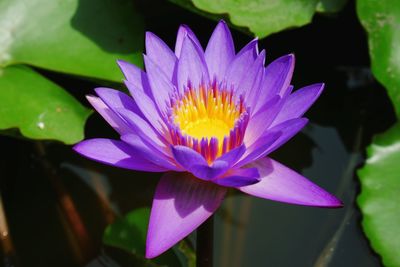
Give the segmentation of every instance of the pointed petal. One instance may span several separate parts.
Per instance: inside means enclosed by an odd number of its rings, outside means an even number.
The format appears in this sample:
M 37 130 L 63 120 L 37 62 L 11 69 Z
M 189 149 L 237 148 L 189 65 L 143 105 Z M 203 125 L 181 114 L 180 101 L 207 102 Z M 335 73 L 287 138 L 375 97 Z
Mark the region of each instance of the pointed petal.
M 234 58 L 235 54 L 235 50 L 234 45 L 230 31 L 228 27 L 225 22 L 221 20 L 216 27 L 208 43 L 207 47 L 205 51 L 205 58 L 209 71 L 209 75 L 211 79 L 217 78 L 218 81 L 222 81 L 226 71 L 228 67 Z
M 280 111 L 283 104 L 279 96 L 275 96 L 268 101 L 263 108 L 258 111 L 249 121 L 246 130 L 244 138 L 244 142 L 248 147 L 252 145 L 265 131 L 271 124 Z
M 191 29 L 186 25 L 181 25 L 179 28 L 177 35 L 175 47 L 175 55 L 179 58 L 180 58 L 183 42 L 187 35 L 188 36 L 193 40 L 193 41 L 200 51 L 202 51 L 202 47 L 198 39 Z
M 284 56 L 277 59 L 271 63 L 265 68 L 264 79 L 263 84 L 261 90 L 260 97 L 254 110 L 255 112 L 269 99 L 276 95 L 284 96 L 285 90 L 289 87 L 292 76 L 293 75 L 295 59 L 293 54 L 288 55 Z
M 242 166 L 267 155 L 271 153 L 285 143 L 296 134 L 307 124 L 308 120 L 305 118 L 298 118 L 296 119 L 288 120 L 267 130 L 258 140 L 248 147 L 246 153 L 241 161 L 237 165 L 238 167 Z
M 212 180 L 210 180 L 216 184 L 223 186 L 230 187 L 240 187 L 258 183 L 260 179 L 259 180 L 260 175 L 257 168 L 244 168 L 240 169 L 232 169 L 230 170 L 225 174 L 221 177 Z
M 84 156 L 93 160 L 110 165 L 117 167 L 141 171 L 158 172 L 163 172 L 168 170 L 152 163 L 143 158 L 138 156 L 135 150 L 128 145 L 123 142 L 109 139 L 100 139 L 91 139 L 83 141 L 77 144 L 73 148 L 74 150 Z
M 189 81 L 193 87 L 197 88 L 202 84 L 209 84 L 209 76 L 203 53 L 198 51 L 195 44 L 191 38 L 187 36 L 183 42 L 182 48 L 181 55 L 179 59 L 177 69 L 177 73 L 178 89 L 181 94 L 183 94 L 185 88 L 188 84 Z
M 126 123 L 133 129 L 136 134 L 146 139 L 150 142 L 155 146 L 163 150 L 167 150 L 167 145 L 165 144 L 169 142 L 165 139 L 165 136 L 161 136 L 147 121 L 137 114 L 131 111 L 123 109 L 117 109 L 116 111 L 121 117 L 125 119 Z
M 267 154 L 263 153 L 268 150 L 271 145 L 278 140 L 283 133 L 280 131 L 270 131 L 261 137 L 259 143 L 254 144 L 248 148 L 244 155 L 243 154 L 242 158 L 233 166 L 239 168 Z
M 165 111 L 167 104 L 170 99 L 170 96 L 174 94 L 175 90 L 176 90 L 172 83 L 170 78 L 167 77 L 162 70 L 159 65 L 157 65 L 149 56 L 144 56 L 145 64 L 153 99 L 154 99 L 157 106 L 161 113 L 165 113 Z
M 262 158 L 251 164 L 251 166 L 256 168 L 260 171 L 261 178 L 260 182 L 253 185 L 237 188 L 246 193 L 258 197 L 283 202 L 300 205 L 337 208 L 343 206 L 342 202 L 337 198 L 316 185 L 301 175 L 281 164 L 269 158 Z
M 251 67 L 256 59 L 258 55 L 258 40 L 256 39 L 247 44 L 236 56 L 229 67 L 226 72 L 226 81 L 228 84 L 228 86 L 234 86 L 234 88 L 238 88 L 242 78 L 246 76 L 248 71 Z
M 314 84 L 300 89 L 296 91 L 288 97 L 278 115 L 275 119 L 271 126 L 273 126 L 290 119 L 301 117 L 317 99 L 323 91 L 324 86 L 323 82 L 318 84 Z
M 127 109 L 139 114 L 142 114 L 134 100 L 129 96 L 122 92 L 114 89 L 109 88 L 99 87 L 100 88 L 95 88 L 95 90 L 96 94 L 100 97 L 105 104 L 115 112 L 116 109 Z
M 161 135 L 165 132 L 164 129 L 168 129 L 167 128 L 164 121 L 160 115 L 160 114 L 155 104 L 151 98 L 144 93 L 138 90 L 131 90 L 132 95 L 138 107 L 143 115 L 150 123 Z M 128 88 L 133 86 L 132 85 L 129 81 L 125 81 L 125 83 Z
M 186 173 L 175 173 L 172 172 L 164 174 L 157 187 L 153 201 L 150 218 L 146 246 L 146 258 L 154 258 L 170 248 L 188 235 L 205 221 L 209 217 L 213 214 L 220 205 L 226 193 L 226 189 L 207 182 L 201 181 Z
M 245 73 L 242 74 L 242 78 L 237 88 L 236 89 L 237 94 L 241 94 L 245 96 L 246 102 L 250 107 L 254 103 L 250 102 L 248 97 L 251 91 L 252 92 L 254 86 L 255 91 L 259 91 L 257 87 L 261 85 L 261 78 L 263 78 L 264 67 L 263 67 L 265 59 L 265 50 L 262 50 L 261 52 L 256 59 Z
M 128 133 L 132 131 L 127 124 L 98 97 L 92 96 L 86 96 L 87 99 L 90 103 L 103 118 L 120 134 L 124 134 Z
M 118 60 L 117 62 L 119 66 L 125 77 L 132 85 L 128 90 L 139 90 L 145 93 L 146 95 L 151 96 L 151 93 L 147 75 L 144 71 L 135 65 L 129 63 L 122 60 Z
M 151 143 L 147 142 L 141 138 L 137 135 L 133 134 L 129 134 L 121 136 L 121 140 L 125 142 L 131 146 L 136 151 L 137 155 L 157 165 L 165 168 L 165 169 L 178 171 L 182 168 L 177 167 L 175 163 L 172 158 L 169 158 L 162 153 L 160 151 L 157 147 L 152 146 Z
M 146 47 L 146 54 L 152 61 L 156 63 L 170 81 L 172 78 L 177 58 L 171 50 L 159 37 L 154 34 L 150 32 L 146 32 L 146 39 L 145 43 Z M 147 64 L 146 69 L 147 71 Z

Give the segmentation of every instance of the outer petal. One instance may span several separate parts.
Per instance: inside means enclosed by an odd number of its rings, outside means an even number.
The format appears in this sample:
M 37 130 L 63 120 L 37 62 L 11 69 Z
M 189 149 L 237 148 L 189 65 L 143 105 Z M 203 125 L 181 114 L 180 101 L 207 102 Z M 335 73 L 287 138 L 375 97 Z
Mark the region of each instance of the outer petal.
M 236 165 L 239 167 L 247 164 L 251 162 L 267 155 L 275 150 L 285 143 L 296 134 L 305 126 L 308 121 L 306 118 L 298 118 L 287 121 L 269 129 L 254 143 L 248 148 L 247 153 L 243 157 L 243 159 Z
M 259 100 L 258 99 L 261 92 L 261 88 L 263 83 L 264 75 L 265 51 L 266 50 L 262 50 L 245 76 L 241 81 L 238 89 L 238 93 L 244 95 L 246 100 L 246 104 L 251 107 L 256 105 Z M 252 110 L 251 111 L 253 114 Z
M 233 85 L 237 89 L 242 79 L 242 78 L 246 76 L 248 71 L 251 67 L 256 59 L 258 55 L 258 40 L 256 39 L 247 44 L 237 55 L 226 72 L 226 81 L 229 86 Z
M 183 42 L 182 48 L 181 55 L 178 62 L 177 71 L 177 75 L 178 89 L 181 94 L 183 94 L 185 88 L 188 84 L 189 81 L 193 87 L 197 87 L 203 83 L 208 84 L 209 82 L 209 76 L 203 53 L 198 51 L 194 42 L 191 38 L 187 36 Z
M 98 97 L 92 96 L 86 96 L 87 99 L 90 103 L 103 118 L 120 134 L 124 134 L 128 133 L 132 131 L 127 124 Z
M 294 66 L 295 59 L 293 53 L 288 55 L 284 56 L 277 59 L 268 65 L 265 69 L 263 85 L 261 89 L 261 93 L 254 111 L 255 112 L 269 99 L 274 96 L 278 94 L 282 96 L 284 95 L 285 91 L 289 86 L 293 74 Z
M 141 157 L 137 155 L 136 151 L 128 145 L 123 142 L 109 139 L 100 139 L 91 139 L 83 141 L 75 145 L 73 148 L 75 151 L 86 157 L 99 162 L 118 167 L 123 168 L 142 171 L 157 172 L 162 172 L 167 171 L 167 169 L 154 164 Z
M 210 180 L 216 184 L 223 186 L 232 187 L 238 187 L 245 186 L 253 184 L 258 183 L 260 179 L 259 180 L 260 175 L 257 168 L 244 168 L 240 169 L 234 169 L 230 170 L 225 174 L 221 177 L 212 180 Z
M 135 65 L 124 61 L 122 60 L 118 60 L 117 62 L 126 79 L 127 80 L 133 85 L 131 89 L 139 90 L 144 92 L 148 95 L 151 95 L 150 94 L 147 76 L 145 72 L 141 69 Z
M 150 32 L 146 32 L 146 53 L 150 59 L 154 62 L 158 62 L 159 67 L 165 74 L 169 80 L 173 80 L 172 79 L 177 58 L 171 50 L 159 37 L 154 34 Z M 146 66 L 147 69 L 147 63 Z
M 261 178 L 260 182 L 253 185 L 237 188 L 240 190 L 248 194 L 259 197 L 277 201 L 300 205 L 323 207 L 330 207 L 335 208 L 343 206 L 342 202 L 337 198 L 316 185 L 304 177 L 283 165 L 269 158 L 262 158 L 251 164 L 251 166 L 256 168 L 260 171 Z
M 179 58 L 181 54 L 182 47 L 184 39 L 188 36 L 191 38 L 200 51 L 202 51 L 202 47 L 201 44 L 196 36 L 190 28 L 186 25 L 181 25 L 179 28 L 176 40 L 175 49 L 175 55 Z
M 271 126 L 276 125 L 284 121 L 295 118 L 301 117 L 317 99 L 323 91 L 324 86 L 323 82 L 318 84 L 314 84 L 300 89 L 296 91 L 288 97 L 278 115 L 275 119 Z
M 225 22 L 221 20 L 216 27 L 208 43 L 207 47 L 205 51 L 205 58 L 208 68 L 210 77 L 212 80 L 215 78 L 220 81 L 222 80 L 228 67 L 234 58 L 235 54 L 235 50 L 234 45 L 230 31 Z
M 134 99 L 138 106 L 141 112 L 144 116 L 157 131 L 161 134 L 163 134 L 167 128 L 164 121 L 160 115 L 160 114 L 155 104 L 151 98 L 144 93 L 138 90 L 130 90 Z M 132 85 L 129 81 L 125 81 L 125 83 L 129 89 Z
M 181 169 L 175 163 L 172 158 L 167 157 L 166 155 L 160 152 L 159 148 L 152 146 L 150 142 L 146 142 L 146 139 L 143 139 L 138 136 L 134 134 L 121 135 L 121 139 L 135 149 L 137 155 L 149 161 L 154 163 L 156 165 L 161 166 L 167 169 L 171 170 L 180 171 Z
M 170 96 L 174 94 L 176 90 L 174 86 L 171 81 L 171 78 L 167 77 L 166 75 L 159 65 L 156 64 L 150 57 L 144 56 L 144 59 L 147 73 L 149 80 L 150 87 L 152 92 L 152 96 L 155 101 L 160 112 L 165 113 L 166 105 L 169 100 L 170 100 Z
M 116 109 L 127 109 L 132 111 L 138 114 L 142 114 L 134 100 L 129 96 L 124 93 L 114 89 L 99 87 L 101 88 L 96 88 L 95 91 L 107 106 L 109 107 L 115 112 Z
M 252 145 L 265 131 L 271 124 L 281 109 L 283 104 L 279 96 L 275 96 L 268 101 L 262 109 L 250 119 L 245 133 L 244 139 L 244 143 L 248 146 Z
M 211 183 L 199 180 L 188 174 L 178 173 L 166 173 L 161 179 L 157 187 L 153 201 L 147 237 L 146 250 L 146 258 L 153 258 L 159 255 L 171 247 L 189 234 L 211 216 L 220 205 L 226 192 L 225 188 L 214 185 Z
M 165 136 L 160 136 L 152 126 L 145 120 L 141 117 L 135 113 L 131 111 L 123 109 L 118 109 L 120 110 L 116 110 L 121 117 L 125 119 L 129 126 L 133 129 L 135 133 L 143 138 L 148 140 L 150 142 L 155 146 L 161 148 L 159 149 L 167 150 L 166 142 L 167 143 L 168 142 L 165 138 Z

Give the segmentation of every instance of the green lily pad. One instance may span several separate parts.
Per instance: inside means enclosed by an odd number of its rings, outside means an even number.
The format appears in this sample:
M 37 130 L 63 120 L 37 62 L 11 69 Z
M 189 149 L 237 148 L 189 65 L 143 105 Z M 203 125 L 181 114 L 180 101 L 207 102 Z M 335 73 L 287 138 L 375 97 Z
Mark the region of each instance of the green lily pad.
M 399 202 L 400 189 L 400 123 L 398 123 L 388 131 L 375 137 L 373 142 L 367 150 L 368 158 L 364 167 L 358 171 L 362 187 L 361 192 L 357 200 L 362 212 L 363 216 L 362 224 L 365 232 L 369 239 L 373 248 L 382 256 L 383 262 L 386 266 L 400 266 L 400 229 L 399 225 L 400 221 L 400 200 Z
M 237 26 L 246 27 L 257 36 L 261 38 L 265 37 L 270 34 L 292 27 L 305 25 L 310 22 L 315 12 L 318 0 L 277 0 L 273 1 L 267 0 L 221 0 L 217 1 L 209 0 L 171 0 L 171 1 L 189 9 L 192 3 L 199 10 L 215 14 L 228 14 L 230 19 L 231 23 Z
M 371 65 L 372 71 L 377 80 L 383 84 L 386 88 L 395 108 L 398 117 L 400 114 L 400 32 L 400 2 L 397 0 L 357 0 L 357 12 L 362 24 L 366 30 L 368 34 L 369 51 L 371 59 Z
M 0 129 L 19 128 L 22 134 L 27 137 L 37 139 L 57 139 L 69 144 L 75 143 L 83 138 L 84 123 L 91 112 L 79 103 L 79 102 L 57 85 L 48 80 L 30 68 L 25 66 L 11 66 L 0 70 L 0 98 L 3 102 L 0 106 Z
M 117 219 L 114 223 L 108 226 L 105 231 L 103 237 L 103 242 L 107 245 L 122 249 L 130 253 L 140 260 L 142 261 L 143 266 L 154 267 L 167 266 L 171 267 L 180 266 L 185 266 L 182 262 L 186 259 L 180 259 L 181 253 L 178 251 L 174 252 L 174 250 L 169 250 L 160 256 L 152 260 L 145 259 L 145 245 L 146 241 L 147 227 L 150 215 L 150 208 L 140 208 L 132 211 L 127 214 L 122 218 Z
M 132 1 L 125 0 L 3 0 L 0 3 L 0 67 L 16 64 L 24 63 L 43 68 L 66 73 L 120 82 L 123 77 L 116 64 L 116 59 L 122 59 L 130 61 L 138 65 L 142 64 L 141 57 L 143 42 L 143 24 L 141 16 L 136 12 Z

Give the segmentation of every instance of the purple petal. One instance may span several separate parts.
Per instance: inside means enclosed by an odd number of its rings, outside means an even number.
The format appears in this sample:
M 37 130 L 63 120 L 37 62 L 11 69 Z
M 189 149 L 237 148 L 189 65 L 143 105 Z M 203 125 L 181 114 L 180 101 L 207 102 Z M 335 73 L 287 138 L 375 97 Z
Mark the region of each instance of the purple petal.
M 275 119 L 271 126 L 276 125 L 284 121 L 295 118 L 301 117 L 317 99 L 323 91 L 324 86 L 323 82 L 318 84 L 314 84 L 300 89 L 294 92 L 293 94 L 289 95 L 277 117 Z
M 124 93 L 114 89 L 109 88 L 105 88 L 99 87 L 101 88 L 96 88 L 95 91 L 105 104 L 115 112 L 117 108 L 118 109 L 127 109 L 139 114 L 142 114 L 134 100 L 129 96 Z
M 221 168 L 226 168 L 227 164 L 226 162 L 222 162 L 213 168 L 210 167 L 205 159 L 201 154 L 190 148 L 185 146 L 172 146 L 171 148 L 174 157 L 177 162 L 184 168 L 195 175 L 197 177 L 201 179 L 208 180 L 217 176 L 221 173 Z
M 229 86 L 233 85 L 237 89 L 241 81 L 253 64 L 257 58 L 258 54 L 258 40 L 256 39 L 246 45 L 236 56 L 229 67 L 226 72 L 226 80 Z
M 196 49 L 196 45 L 191 38 L 187 36 L 184 40 L 182 47 L 181 56 L 179 59 L 177 69 L 177 74 L 178 88 L 180 93 L 183 94 L 185 88 L 188 84 L 189 81 L 192 86 L 196 88 L 201 85 L 209 83 L 209 76 L 203 53 L 198 51 L 198 49 Z
M 181 25 L 179 28 L 176 41 L 175 48 L 175 55 L 179 58 L 180 58 L 183 42 L 186 37 L 189 36 L 193 41 L 200 51 L 202 51 L 202 47 L 199 41 L 196 36 L 190 28 L 186 25 Z
M 136 155 L 140 156 L 140 157 L 152 162 L 156 165 L 166 168 L 166 169 L 178 171 L 181 170 L 175 163 L 172 158 L 167 157 L 165 154 L 161 153 L 158 148 L 153 146 L 148 142 L 144 139 L 141 138 L 137 135 L 133 134 L 121 135 L 121 139 L 132 147 L 136 151 Z
M 135 101 L 139 108 L 141 112 L 144 116 L 157 131 L 162 135 L 164 135 L 163 134 L 167 128 L 165 124 L 163 119 L 162 119 L 156 106 L 152 99 L 144 93 L 138 90 L 130 90 Z M 133 86 L 132 85 L 129 81 L 125 81 L 125 83 L 128 88 Z
M 235 164 L 235 167 L 239 168 L 261 157 L 266 155 L 264 151 L 268 151 L 269 147 L 277 141 L 283 133 L 280 131 L 270 131 L 261 137 L 259 141 L 248 148 L 246 152 L 242 157 L 239 162 Z
M 236 165 L 239 167 L 258 159 L 265 156 L 274 151 L 278 148 L 285 143 L 296 134 L 305 126 L 308 121 L 306 118 L 298 118 L 296 119 L 288 120 L 267 130 L 258 140 L 248 147 L 248 149 L 242 160 Z
M 283 102 L 279 96 L 275 96 L 268 101 L 257 113 L 253 115 L 249 121 L 245 134 L 244 139 L 244 143 L 248 146 L 252 145 L 269 127 L 279 113 L 282 107 Z
M 226 189 L 207 182 L 199 180 L 188 174 L 170 172 L 165 174 L 161 179 L 157 187 L 153 201 L 150 218 L 146 246 L 146 258 L 154 258 L 170 248 L 188 235 L 205 221 L 209 217 L 213 214 L 220 205 L 226 193 Z
M 295 59 L 293 53 L 288 55 L 284 56 L 277 59 L 271 63 L 265 68 L 264 79 L 263 84 L 261 89 L 261 93 L 254 111 L 255 112 L 265 103 L 272 97 L 276 95 L 283 95 L 285 91 L 289 86 L 293 74 L 294 66 Z
M 337 208 L 343 206 L 342 202 L 334 196 L 316 185 L 301 175 L 281 164 L 269 158 L 264 158 L 252 163 L 251 166 L 256 168 L 260 171 L 261 178 L 260 182 L 253 185 L 237 188 L 246 193 L 258 197 L 283 202 L 300 205 Z
M 265 50 L 262 50 L 253 64 L 246 74 L 242 79 L 237 89 L 237 92 L 245 96 L 246 104 L 250 106 L 250 107 L 255 106 L 258 101 L 259 96 L 261 92 L 261 88 L 263 83 L 264 73 L 265 54 Z
M 150 58 L 146 56 L 144 56 L 145 65 L 153 98 L 155 101 L 159 110 L 163 113 L 165 113 L 166 105 L 170 99 L 170 97 L 176 90 L 171 81 L 164 73 L 160 67 Z
M 146 73 L 141 69 L 135 65 L 122 60 L 117 60 L 117 62 L 126 79 L 127 80 L 131 82 L 137 90 L 145 91 L 144 88 L 144 84 L 148 84 Z
M 124 109 L 119 109 L 115 111 L 123 118 L 134 131 L 138 135 L 142 137 L 142 139 L 146 139 L 150 142 L 156 147 L 158 147 L 162 150 L 169 151 L 169 147 L 166 146 L 166 143 L 170 143 L 165 138 L 165 136 L 161 136 L 147 121 L 137 114 L 131 111 Z
M 146 32 L 146 54 L 152 61 L 156 63 L 170 81 L 172 79 L 177 58 L 171 50 L 159 37 L 154 34 L 150 32 Z M 146 65 L 146 71 L 147 69 L 147 63 Z M 153 78 L 150 78 L 150 82 L 151 80 Z
M 205 59 L 208 67 L 209 73 L 211 79 L 217 78 L 218 82 L 222 80 L 228 67 L 234 58 L 235 54 L 235 50 L 234 45 L 230 31 L 225 22 L 221 20 L 216 27 L 208 43 L 207 47 L 205 51 Z
M 77 144 L 73 148 L 74 150 L 84 156 L 93 160 L 110 165 L 117 167 L 141 171 L 156 172 L 164 172 L 168 170 L 160 166 L 156 165 L 141 157 L 137 155 L 136 151 L 126 144 L 120 141 L 113 140 L 109 139 L 100 139 L 91 139 L 83 141 Z
M 132 131 L 127 124 L 98 97 L 92 96 L 86 96 L 87 99 L 90 103 L 103 118 L 120 134 L 124 134 L 128 133 Z
M 240 169 L 232 169 L 230 170 L 225 174 L 221 177 L 212 180 L 210 180 L 216 184 L 223 186 L 230 187 L 240 187 L 258 183 L 260 179 L 259 180 L 260 175 L 257 168 L 244 168 Z
M 271 153 L 287 142 L 290 139 L 304 128 L 304 126 L 308 123 L 308 119 L 306 118 L 298 118 L 294 119 L 288 120 L 271 128 L 266 131 L 276 132 L 281 130 L 282 134 L 264 153 L 264 155 Z
M 176 161 L 184 168 L 190 172 L 197 177 L 204 180 L 209 180 L 223 174 L 244 154 L 245 150 L 244 144 L 241 146 L 226 153 L 214 161 L 210 166 L 202 155 L 194 150 L 188 147 L 184 146 L 175 146 L 171 147 L 173 155 Z

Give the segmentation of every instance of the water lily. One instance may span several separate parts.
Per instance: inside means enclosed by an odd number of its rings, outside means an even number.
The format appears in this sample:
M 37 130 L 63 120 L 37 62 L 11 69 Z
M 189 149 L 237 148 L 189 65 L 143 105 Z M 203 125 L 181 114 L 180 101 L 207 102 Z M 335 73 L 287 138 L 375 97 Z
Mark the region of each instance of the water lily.
M 267 156 L 286 142 L 303 128 L 308 120 L 302 116 L 322 92 L 324 84 L 318 83 L 294 91 L 290 83 L 294 67 L 294 56 L 290 54 L 277 59 L 264 68 L 265 51 L 258 52 L 257 39 L 252 40 L 236 54 L 230 31 L 224 21 L 220 21 L 213 32 L 205 51 L 191 29 L 184 25 L 179 28 L 174 52 L 158 37 L 150 32 L 146 33 L 146 54 L 144 58 L 146 72 L 133 65 L 123 61 L 117 62 L 126 78 L 125 82 L 131 96 L 109 88 L 95 88 L 96 96 L 87 96 L 89 102 L 120 135 L 120 140 L 98 138 L 83 141 L 74 147 L 77 152 L 90 159 L 121 168 L 152 172 L 165 172 L 157 186 L 152 206 L 146 245 L 146 258 L 157 257 L 189 234 L 213 214 L 220 205 L 229 187 L 257 197 L 294 204 L 322 207 L 341 207 L 341 201 L 299 174 Z

